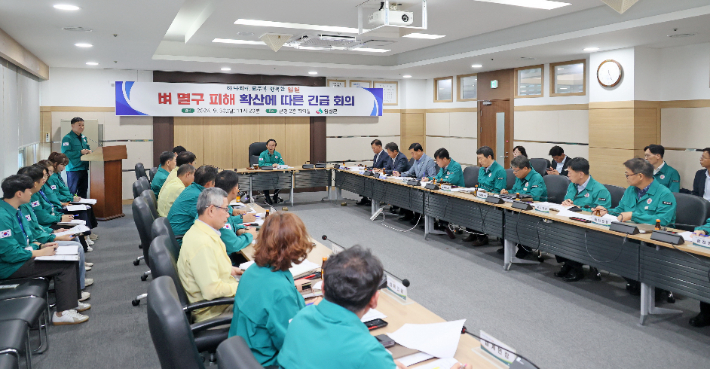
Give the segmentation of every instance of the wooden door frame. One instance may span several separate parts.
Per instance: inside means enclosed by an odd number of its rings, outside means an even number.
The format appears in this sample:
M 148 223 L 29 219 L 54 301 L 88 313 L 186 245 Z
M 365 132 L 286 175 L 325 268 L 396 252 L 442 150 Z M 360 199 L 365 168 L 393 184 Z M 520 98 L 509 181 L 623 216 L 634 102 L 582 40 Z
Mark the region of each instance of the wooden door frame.
M 490 101 L 491 103 L 499 101 L 508 102 L 505 125 L 505 135 L 504 139 L 506 140 L 505 149 L 508 154 L 505 158 L 504 164 L 504 168 L 509 168 L 512 157 L 512 153 L 514 145 L 514 119 L 513 115 L 514 109 L 514 100 L 509 98 L 504 99 L 477 100 L 477 148 L 483 147 L 482 146 L 480 138 L 481 126 L 481 117 L 483 112 L 482 105 L 484 101 Z

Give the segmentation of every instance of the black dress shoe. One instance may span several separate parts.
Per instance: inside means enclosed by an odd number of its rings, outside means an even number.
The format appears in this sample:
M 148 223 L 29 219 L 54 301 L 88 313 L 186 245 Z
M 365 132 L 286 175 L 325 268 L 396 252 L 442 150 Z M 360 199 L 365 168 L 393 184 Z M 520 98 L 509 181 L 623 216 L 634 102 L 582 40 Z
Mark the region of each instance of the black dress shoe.
M 564 278 L 565 281 L 570 282 L 578 281 L 584 278 L 584 273 L 583 269 L 579 268 L 572 268 Z
M 477 247 L 478 246 L 483 246 L 488 244 L 489 243 L 488 236 L 486 235 L 477 235 L 476 239 L 472 242 L 472 245 Z
M 700 328 L 703 327 L 710 325 L 710 314 L 699 313 L 698 315 L 694 317 L 689 320 L 689 323 L 691 326 Z
M 477 235 L 472 233 L 471 233 L 461 241 L 466 242 L 472 242 L 476 240 L 477 240 Z
M 273 201 L 272 200 L 269 196 L 265 196 L 265 200 L 267 204 L 272 205 L 273 205 Z
M 598 269 L 594 267 L 590 267 L 590 272 L 592 276 L 591 279 L 595 281 L 602 281 L 601 274 Z
M 398 214 L 399 210 L 399 207 L 393 206 L 391 206 L 390 211 L 391 214 Z
M 356 205 L 369 205 L 370 203 L 370 202 L 367 198 L 363 197 L 357 203 L 356 201 Z
M 456 238 L 454 234 L 448 226 L 444 228 L 444 230 L 451 240 Z
M 278 204 L 278 203 L 282 203 L 285 201 L 279 197 L 275 195 L 273 198 L 273 203 Z
M 525 250 L 522 246 L 518 246 L 518 251 L 517 251 L 515 256 L 519 259 L 523 259 L 527 257 L 530 253 L 529 251 Z
M 565 263 L 559 271 L 554 273 L 554 274 L 556 277 L 560 277 L 562 278 L 568 275 L 568 274 L 572 269 L 572 267 Z
M 404 215 L 399 217 L 399 220 L 405 221 L 409 221 L 413 219 L 414 217 L 412 213 L 408 213 Z
M 633 283 L 627 283 L 626 288 L 629 292 L 630 294 L 634 296 L 638 296 L 642 293 L 641 292 L 640 284 L 637 282 Z

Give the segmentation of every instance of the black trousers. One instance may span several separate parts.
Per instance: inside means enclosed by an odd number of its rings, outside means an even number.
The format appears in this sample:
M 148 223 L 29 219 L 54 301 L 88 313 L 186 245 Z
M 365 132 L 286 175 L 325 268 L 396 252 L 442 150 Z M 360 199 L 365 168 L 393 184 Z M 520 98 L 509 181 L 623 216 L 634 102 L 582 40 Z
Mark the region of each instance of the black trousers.
M 88 174 L 88 170 L 83 170 L 81 171 L 66 171 L 67 179 L 67 184 L 69 188 L 71 193 L 83 198 L 88 198 L 88 193 L 87 195 L 89 179 Z
M 81 294 L 78 269 L 79 265 L 79 261 L 37 261 L 31 259 L 26 262 L 15 272 L 8 279 L 24 278 L 47 277 L 52 277 L 54 281 L 57 311 L 62 312 L 68 310 L 77 308 L 79 298 Z
M 275 191 L 274 189 L 274 197 L 277 197 L 280 192 L 280 189 L 276 189 Z M 270 191 L 268 190 L 264 190 L 263 192 L 266 197 L 269 197 L 270 195 Z
M 559 256 L 556 255 L 555 257 L 557 262 L 560 263 L 564 263 L 574 268 L 576 268 L 578 269 L 583 267 L 583 264 L 575 261 L 570 260 L 566 258 Z
M 702 302 L 700 302 L 700 312 L 705 315 L 710 315 L 710 303 Z

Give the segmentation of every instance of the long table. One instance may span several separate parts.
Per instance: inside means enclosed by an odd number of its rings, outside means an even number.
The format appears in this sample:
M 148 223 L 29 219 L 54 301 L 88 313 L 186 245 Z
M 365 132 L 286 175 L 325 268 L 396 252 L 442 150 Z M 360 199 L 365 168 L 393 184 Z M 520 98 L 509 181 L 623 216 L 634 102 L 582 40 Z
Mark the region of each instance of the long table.
M 422 213 L 425 218 L 425 238 L 431 233 L 432 219 L 440 219 L 503 239 L 505 249 L 503 267 L 507 272 L 513 264 L 536 264 L 537 261 L 516 259 L 515 255 L 516 245 L 519 244 L 602 269 L 641 282 L 641 308 L 640 321 L 643 325 L 648 315 L 678 313 L 679 310 L 659 308 L 655 306 L 654 292 L 656 287 L 680 293 L 710 304 L 710 249 L 696 246 L 689 242 L 679 246 L 652 240 L 649 234 L 628 235 L 612 231 L 606 226 L 584 223 L 558 216 L 555 212 L 545 213 L 534 210 L 524 211 L 512 208 L 510 203 L 495 205 L 486 202 L 472 195 L 457 192 L 428 190 L 422 187 L 409 186 L 398 180 L 376 178 L 345 170 L 334 170 L 335 187 L 373 198 L 373 214 L 377 207 L 376 202 L 383 202 Z
M 299 188 L 322 187 L 331 187 L 331 177 L 332 173 L 331 168 L 318 168 L 308 169 L 298 168 L 263 170 L 255 170 L 248 168 L 235 169 L 235 171 L 242 175 L 239 182 L 240 190 L 248 189 L 249 197 L 253 198 L 254 191 L 289 190 L 291 206 L 294 206 L 294 189 Z

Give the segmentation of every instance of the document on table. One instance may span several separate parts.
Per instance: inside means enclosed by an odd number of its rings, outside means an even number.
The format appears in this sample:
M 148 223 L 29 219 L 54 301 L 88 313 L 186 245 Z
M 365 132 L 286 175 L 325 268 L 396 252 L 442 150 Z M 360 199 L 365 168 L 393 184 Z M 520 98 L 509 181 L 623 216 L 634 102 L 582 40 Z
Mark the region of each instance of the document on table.
M 559 216 L 566 217 L 572 217 L 584 219 L 592 221 L 592 216 L 576 212 L 573 212 L 565 209 L 560 211 L 559 211 L 557 215 Z
M 78 245 L 71 245 L 67 246 L 59 246 L 57 247 L 55 255 L 78 255 Z
M 78 246 L 72 246 L 58 246 L 56 250 L 56 254 L 52 256 L 48 256 L 36 257 L 35 260 L 46 261 L 78 261 L 79 259 L 78 250 Z
M 451 358 L 446 358 L 448 359 L 440 359 L 428 364 L 418 367 L 418 369 L 448 369 L 459 362 L 455 359 Z
M 242 270 L 247 270 L 251 265 L 255 263 L 254 261 L 248 261 L 239 265 L 239 268 Z
M 96 199 L 82 199 L 78 201 L 72 201 L 73 204 L 79 204 L 94 205 L 98 202 L 97 201 Z
M 295 279 L 299 277 L 308 275 L 311 272 L 320 269 L 318 265 L 305 259 L 302 263 L 298 264 L 292 264 L 292 267 L 288 270 L 290 270 L 294 278 Z M 249 268 L 255 261 L 249 261 L 239 265 L 239 269 L 245 270 Z
M 678 234 L 683 237 L 683 239 L 687 242 L 691 242 L 693 241 L 692 236 L 693 236 L 693 232 L 686 231 Z
M 405 366 L 408 367 L 426 360 L 433 358 L 434 356 L 428 354 L 423 352 L 420 352 L 413 354 L 396 359 Z M 451 368 L 450 367 L 450 366 L 446 368 L 447 369 Z
M 67 208 L 67 211 L 82 211 L 87 210 L 87 209 L 86 205 L 69 205 L 65 208 Z
M 228 205 L 233 206 L 239 207 L 243 207 L 246 205 L 240 202 L 236 202 L 238 201 L 234 200 Z
M 85 225 L 86 223 L 86 221 L 78 219 L 75 219 L 68 222 L 62 222 L 56 223 L 59 225 Z
M 72 228 L 68 230 L 63 232 L 55 233 L 55 236 L 73 235 L 90 231 L 90 229 L 84 225 L 77 225 Z
M 385 319 L 387 316 L 379 311 L 375 309 L 370 309 L 361 319 L 362 323 L 377 319 Z
M 451 358 L 455 355 L 458 345 L 465 319 L 455 321 L 429 324 L 405 324 L 395 332 L 386 334 L 396 342 L 401 345 L 411 349 L 415 349 L 439 358 Z

